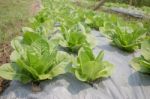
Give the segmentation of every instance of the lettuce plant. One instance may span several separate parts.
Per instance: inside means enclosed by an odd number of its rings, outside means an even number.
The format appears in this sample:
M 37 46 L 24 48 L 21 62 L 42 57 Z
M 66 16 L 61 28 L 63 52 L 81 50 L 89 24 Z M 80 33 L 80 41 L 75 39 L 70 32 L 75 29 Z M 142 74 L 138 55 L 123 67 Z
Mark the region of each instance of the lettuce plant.
M 103 61 L 104 52 L 102 51 L 99 53 L 97 57 L 95 57 L 91 49 L 92 48 L 86 47 L 82 47 L 79 51 L 77 58 L 77 62 L 74 62 L 74 64 L 71 70 L 75 75 L 77 79 L 78 79 L 85 82 L 89 82 L 89 83 L 99 78 L 103 77 L 107 77 L 111 75 L 112 74 L 113 66 L 112 64 L 106 61 Z
M 86 32 L 84 26 L 80 24 L 76 25 L 76 24 L 72 27 L 68 28 L 64 26 L 63 25 L 61 29 L 62 35 L 63 36 L 61 41 L 60 44 L 61 46 L 69 48 L 69 51 L 73 52 L 77 52 L 81 46 L 82 47 L 83 45 L 87 45 L 90 46 L 90 42 L 89 44 L 90 40 L 92 42 L 91 44 L 94 42 L 88 37 L 89 35 L 84 32 Z
M 119 26 L 119 25 L 115 27 L 113 31 L 111 31 L 112 35 L 111 33 L 112 44 L 123 50 L 127 51 L 128 52 L 132 52 L 138 48 L 141 41 L 145 36 L 145 29 L 141 26 L 137 26 L 134 24 L 127 26 Z
M 141 45 L 141 56 L 137 57 L 132 59 L 131 64 L 132 67 L 136 70 L 143 73 L 147 73 L 150 74 L 150 40 L 148 40 L 144 41 Z
M 106 36 L 110 37 L 112 33 L 111 32 L 115 31 L 115 28 L 119 26 L 120 27 L 125 25 L 125 21 L 121 18 L 120 17 L 118 18 L 117 16 L 110 14 L 101 14 L 102 19 L 103 17 L 104 23 L 103 21 L 103 26 L 99 28 L 100 30 L 100 32 L 101 30 L 103 34 L 104 32 L 104 36 L 106 33 Z
M 98 30 L 100 26 L 101 27 L 102 27 L 104 22 L 104 21 L 103 17 L 99 14 L 94 14 L 92 11 L 89 15 L 87 12 L 85 23 L 89 25 L 90 27 L 95 29 Z
M 14 50 L 11 55 L 10 57 L 11 59 L 11 63 L 9 63 L 5 64 L 0 67 L 0 76 L 6 79 L 11 80 L 17 80 L 23 82 L 21 83 L 38 82 L 42 80 L 51 79 L 53 79 L 52 78 L 64 73 L 65 73 L 65 66 L 69 63 L 66 61 L 68 61 L 67 57 L 68 57 L 66 53 L 59 51 L 56 50 L 56 45 L 51 41 L 50 43 L 45 39 L 41 36 L 35 33 L 30 32 L 26 32 L 23 36 L 24 37 L 18 37 L 14 39 L 13 39 L 11 43 Z

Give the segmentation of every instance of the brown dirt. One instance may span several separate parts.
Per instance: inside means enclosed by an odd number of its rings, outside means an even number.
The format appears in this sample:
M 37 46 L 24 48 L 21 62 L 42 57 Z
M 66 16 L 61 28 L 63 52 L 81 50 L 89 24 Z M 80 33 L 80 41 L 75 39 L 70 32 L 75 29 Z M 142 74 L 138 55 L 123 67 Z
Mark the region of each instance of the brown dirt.
M 5 64 L 3 63 L 8 63 L 10 60 L 9 56 L 11 52 L 11 48 L 10 43 L 5 43 L 1 45 L 0 46 L 0 65 Z M 0 79 L 0 93 L 9 85 L 9 81 L 5 80 L 1 78 Z

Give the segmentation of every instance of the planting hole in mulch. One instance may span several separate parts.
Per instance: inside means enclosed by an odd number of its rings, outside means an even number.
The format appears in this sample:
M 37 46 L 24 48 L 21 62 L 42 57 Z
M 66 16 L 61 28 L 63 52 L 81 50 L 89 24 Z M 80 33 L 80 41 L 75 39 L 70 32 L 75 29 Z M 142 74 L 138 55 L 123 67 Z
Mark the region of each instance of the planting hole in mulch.
M 32 92 L 36 92 L 34 93 L 42 91 L 42 89 L 40 85 L 40 82 L 33 82 L 32 85 Z

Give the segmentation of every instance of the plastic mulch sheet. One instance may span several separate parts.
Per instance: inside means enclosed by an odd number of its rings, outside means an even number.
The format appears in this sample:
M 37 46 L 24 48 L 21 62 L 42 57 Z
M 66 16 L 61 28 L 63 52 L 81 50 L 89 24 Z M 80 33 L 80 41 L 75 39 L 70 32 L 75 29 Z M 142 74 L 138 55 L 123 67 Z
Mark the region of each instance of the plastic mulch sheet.
M 107 38 L 100 36 L 100 33 L 96 31 L 92 31 L 92 34 L 97 38 L 98 44 L 94 50 L 93 50 L 96 55 L 99 51 L 104 50 L 105 52 L 105 56 L 104 60 L 107 60 L 114 64 L 115 67 L 114 72 L 111 77 L 101 80 L 95 82 L 92 86 L 88 84 L 81 82 L 74 77 L 73 75 L 69 74 L 60 75 L 59 77 L 52 79 L 54 80 L 45 81 L 41 82 L 41 85 L 43 89 L 42 91 L 37 93 L 33 93 L 31 90 L 31 84 L 25 85 L 15 81 L 12 81 L 10 85 L 1 96 L 0 99 L 150 99 L 150 76 L 146 75 L 136 72 L 130 67 L 129 63 L 133 57 L 135 55 L 133 54 L 129 54 L 118 49 L 118 48 L 114 47 L 109 44 L 109 40 Z
M 128 15 L 132 16 L 136 18 L 142 18 L 146 17 L 144 14 L 144 12 L 136 9 L 130 8 L 126 8 L 118 7 L 120 8 L 116 7 L 118 8 L 114 7 L 112 8 L 111 9 L 111 10 L 116 12 Z

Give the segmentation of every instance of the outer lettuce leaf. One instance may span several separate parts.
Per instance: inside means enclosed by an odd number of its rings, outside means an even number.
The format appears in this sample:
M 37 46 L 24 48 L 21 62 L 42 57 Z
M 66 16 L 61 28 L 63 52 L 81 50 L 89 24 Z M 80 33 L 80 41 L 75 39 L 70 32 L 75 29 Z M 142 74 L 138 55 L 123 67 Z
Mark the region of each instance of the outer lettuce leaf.
M 144 60 L 145 61 L 142 57 L 136 57 L 138 58 L 133 58 L 130 64 L 131 64 L 131 65 L 135 70 L 143 73 L 147 73 L 150 74 L 150 61 L 148 66 L 148 64 L 144 64 Z
M 141 53 L 146 60 L 150 61 L 150 40 L 147 40 L 146 42 L 145 40 L 141 46 Z
M 147 40 L 143 42 L 141 46 L 141 56 L 139 57 L 133 58 L 130 64 L 131 64 L 131 65 L 135 70 L 143 73 L 147 73 L 150 74 L 150 59 L 149 54 L 150 44 L 150 40 Z
M 114 69 L 112 64 L 106 61 L 103 61 L 102 65 L 104 66 L 102 67 L 106 67 L 95 75 L 97 75 L 95 78 L 97 79 L 101 77 L 106 77 L 110 76 L 113 72 L 113 68 Z
M 0 67 L 0 76 L 8 80 L 18 80 L 24 83 L 27 83 L 31 81 L 31 78 L 28 76 L 22 73 L 17 73 L 13 67 L 11 67 L 15 65 L 8 63 L 3 65 Z
M 4 79 L 12 80 L 16 74 L 16 73 L 12 67 L 11 68 L 11 64 L 7 63 L 9 64 L 5 64 L 0 67 L 1 72 L 0 73 L 1 77 L 6 78 Z
M 31 44 L 38 39 L 41 38 L 39 34 L 32 32 L 25 32 L 24 35 L 23 42 L 26 44 L 30 45 Z

